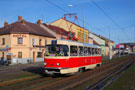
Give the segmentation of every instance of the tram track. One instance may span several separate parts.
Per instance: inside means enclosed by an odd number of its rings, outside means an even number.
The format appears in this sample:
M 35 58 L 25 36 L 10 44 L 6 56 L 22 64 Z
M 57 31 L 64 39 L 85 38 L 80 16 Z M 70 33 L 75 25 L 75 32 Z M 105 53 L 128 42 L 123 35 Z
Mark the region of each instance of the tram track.
M 55 89 L 60 90 L 73 89 L 77 87 L 83 83 L 87 82 L 93 79 L 93 78 L 97 81 L 99 80 L 99 78 L 95 78 L 96 77 L 100 77 L 101 80 L 103 78 L 105 78 L 103 77 L 107 75 L 106 73 L 110 71 L 110 72 L 115 70 L 119 68 L 128 62 L 130 61 L 126 59 L 128 58 L 125 58 L 125 60 L 120 60 L 107 63 L 103 64 L 101 67 L 97 68 L 93 69 L 95 70 L 90 70 L 79 74 L 70 76 L 53 78 L 54 77 L 45 77 L 41 76 L 37 78 L 34 78 L 26 80 L 25 79 L 21 81 L 21 80 L 16 83 L 13 81 L 8 87 L 6 83 L 4 88 L 0 88 L 0 89 L 13 90 L 17 90 L 21 88 L 22 89 L 27 89 L 25 90 L 32 89 L 37 90 L 42 89 L 53 90 Z M 108 68 L 112 68 L 111 70 Z M 129 59 L 131 59 L 130 57 Z M 117 65 L 118 64 L 120 65 Z
M 42 81 L 49 80 L 53 79 L 51 78 L 53 77 L 46 77 L 44 78 L 40 76 L 35 76 L 31 77 L 28 77 L 15 80 L 8 81 L 6 82 L 0 83 L 1 88 L 0 89 L 2 90 L 6 90 L 4 89 L 9 90 L 10 89 L 15 90 L 19 89 L 21 86 L 21 88 L 26 87 L 26 84 L 28 86 L 29 85 L 38 83 Z
M 86 88 L 85 90 L 98 90 L 96 89 L 100 90 L 98 89 L 102 90 L 100 89 L 104 90 L 103 89 L 107 84 L 108 81 L 106 81 L 113 77 L 115 77 L 119 75 L 119 77 L 121 73 L 125 70 L 132 64 L 135 62 L 131 61 L 127 63 L 123 66 L 124 67 L 119 68 L 115 71 L 105 76 L 105 77 L 91 85 Z
M 45 89 L 50 90 L 55 90 L 53 89 L 61 90 L 62 89 L 63 90 L 70 89 L 77 86 L 77 85 L 82 84 L 82 83 L 94 78 L 95 76 L 95 75 L 99 77 L 99 75 L 100 77 L 102 73 L 103 74 L 103 70 L 106 70 L 104 72 L 107 73 L 107 71 L 111 71 L 110 69 L 108 70 L 109 66 L 111 68 L 112 66 L 112 70 L 118 68 L 118 66 L 126 64 L 128 62 L 123 61 L 125 62 L 119 63 L 122 61 L 117 61 L 119 62 L 113 62 L 110 64 L 102 66 L 102 68 L 98 68 L 95 70 L 90 71 L 82 73 L 83 74 L 72 75 L 74 76 L 68 77 L 63 79 L 49 84 L 43 85 L 38 86 L 33 88 L 35 90 Z M 102 72 L 100 74 L 98 73 L 97 75 L 97 72 Z M 126 61 L 128 61 L 127 59 Z
M 32 77 L 28 77 L 17 79 L 12 80 L 1 82 L 0 83 L 0 87 L 1 87 L 13 84 L 20 82 L 27 81 L 28 80 L 40 78 L 40 76 L 30 76 Z
M 2 90 L 16 90 L 21 89 L 26 90 L 24 89 L 29 90 L 30 90 L 30 89 L 40 85 L 52 83 L 52 82 L 65 78 L 63 77 L 55 77 L 57 78 L 53 77 L 42 77 L 33 79 L 27 81 L 25 80 L 22 82 L 21 82 L 14 84 L 11 85 L 6 87 L 0 88 Z

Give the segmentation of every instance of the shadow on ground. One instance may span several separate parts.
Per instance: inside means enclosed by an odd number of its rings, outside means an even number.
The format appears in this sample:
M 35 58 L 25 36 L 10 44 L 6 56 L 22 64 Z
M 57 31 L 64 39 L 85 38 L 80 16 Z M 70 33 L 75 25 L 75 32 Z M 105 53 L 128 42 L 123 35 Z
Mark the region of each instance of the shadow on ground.
M 21 70 L 24 71 L 37 74 L 42 75 L 40 76 L 45 76 L 44 71 L 44 67 L 40 66 L 36 67 L 29 67 Z
M 24 71 L 32 73 L 41 75 L 43 77 L 50 77 L 54 78 L 61 77 L 67 77 L 72 75 L 63 75 L 59 74 L 49 75 L 45 74 L 44 69 L 44 67 L 40 66 L 36 67 L 29 67 L 21 70 Z

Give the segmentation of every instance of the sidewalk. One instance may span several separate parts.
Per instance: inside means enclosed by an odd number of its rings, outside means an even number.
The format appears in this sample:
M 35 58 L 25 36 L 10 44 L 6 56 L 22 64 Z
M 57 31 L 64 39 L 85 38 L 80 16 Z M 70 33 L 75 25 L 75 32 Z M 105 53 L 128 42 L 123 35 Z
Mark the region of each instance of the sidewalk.
M 6 66 L 0 65 L 0 72 L 1 74 L 3 70 L 7 70 L 9 71 L 12 70 L 10 71 L 15 70 L 19 70 L 26 69 L 32 67 L 43 67 L 44 66 L 43 63 L 45 62 L 35 62 L 37 63 L 24 64 L 19 64 Z

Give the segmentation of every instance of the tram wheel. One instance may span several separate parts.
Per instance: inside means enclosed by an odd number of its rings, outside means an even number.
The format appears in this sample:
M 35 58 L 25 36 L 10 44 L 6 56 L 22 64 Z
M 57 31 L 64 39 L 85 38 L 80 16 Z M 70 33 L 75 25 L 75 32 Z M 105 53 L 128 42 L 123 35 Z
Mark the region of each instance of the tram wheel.
M 96 67 L 100 67 L 102 65 L 98 64 L 97 63 Z
M 81 73 L 85 71 L 85 67 L 81 68 L 79 68 L 78 72 Z

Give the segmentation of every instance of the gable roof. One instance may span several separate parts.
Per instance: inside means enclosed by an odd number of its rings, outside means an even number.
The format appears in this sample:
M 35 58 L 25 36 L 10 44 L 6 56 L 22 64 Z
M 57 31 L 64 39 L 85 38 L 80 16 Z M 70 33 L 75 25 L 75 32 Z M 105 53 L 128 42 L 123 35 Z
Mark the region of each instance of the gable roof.
M 89 32 L 92 34 L 106 41 L 109 41 L 113 43 L 115 42 L 103 36 L 95 34 L 96 33 Z
M 20 21 L 18 21 L 8 25 L 8 26 L 1 28 L 0 29 L 0 35 L 9 34 L 16 33 L 17 34 L 21 34 L 19 33 L 23 34 L 22 33 L 26 34 L 30 34 L 42 36 L 54 38 L 57 38 L 52 34 L 50 33 L 46 30 L 41 27 L 40 28 L 40 24 L 31 23 L 24 20 L 25 23 L 23 23 Z
M 50 25 L 44 24 L 42 25 L 44 25 L 52 30 L 52 31 L 57 33 L 60 34 L 67 36 L 69 32 L 65 30 L 62 28 L 52 25 L 48 24 Z
M 83 28 L 88 31 L 89 31 L 89 30 L 83 27 L 82 27 L 79 25 L 68 20 L 63 18 L 59 18 L 61 19 L 58 19 L 52 22 L 53 23 L 58 21 L 62 19 L 75 25 L 81 28 Z
M 115 42 L 103 36 L 99 35 L 98 36 L 106 41 L 109 41 L 113 43 Z
M 93 44 L 96 45 L 100 46 L 99 42 L 98 44 L 95 40 L 93 40 Z

